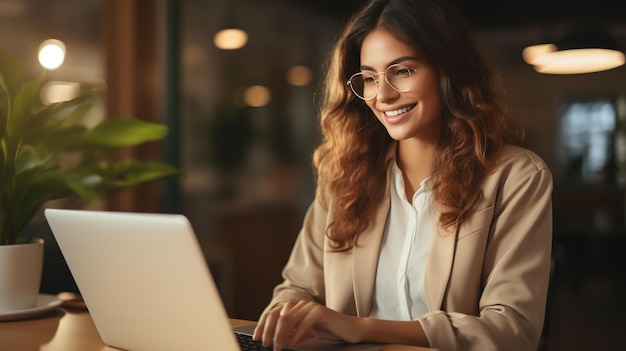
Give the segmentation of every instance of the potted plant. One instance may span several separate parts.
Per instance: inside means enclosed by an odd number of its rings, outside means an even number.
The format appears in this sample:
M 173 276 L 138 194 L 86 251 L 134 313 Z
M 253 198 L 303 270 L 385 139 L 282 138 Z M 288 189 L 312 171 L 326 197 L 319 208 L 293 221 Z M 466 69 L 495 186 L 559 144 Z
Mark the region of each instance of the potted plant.
M 40 102 L 39 95 L 42 84 L 45 80 L 45 72 L 39 79 L 25 80 L 18 61 L 6 50 L 0 47 L 0 311 L 32 307 L 37 297 L 41 275 L 43 256 L 42 240 L 36 240 L 37 233 L 46 223 L 42 220 L 37 226 L 32 224 L 44 205 L 51 200 L 76 196 L 86 202 L 93 200 L 102 195 L 175 174 L 177 169 L 161 162 L 141 162 L 133 160 L 110 161 L 107 157 L 111 151 L 163 139 L 169 131 L 165 125 L 127 118 L 105 119 L 90 127 L 85 124 L 84 117 L 94 100 L 94 93 L 87 92 L 72 100 L 45 105 Z M 24 273 L 15 274 L 7 269 L 18 269 L 25 270 L 30 267 L 39 277 L 30 278 L 27 282 L 2 282 L 3 277 L 25 277 Z M 34 256 L 21 263 L 14 261 L 27 255 L 25 249 L 35 250 Z M 24 292 L 27 287 L 31 290 L 36 284 L 35 291 L 30 293 Z

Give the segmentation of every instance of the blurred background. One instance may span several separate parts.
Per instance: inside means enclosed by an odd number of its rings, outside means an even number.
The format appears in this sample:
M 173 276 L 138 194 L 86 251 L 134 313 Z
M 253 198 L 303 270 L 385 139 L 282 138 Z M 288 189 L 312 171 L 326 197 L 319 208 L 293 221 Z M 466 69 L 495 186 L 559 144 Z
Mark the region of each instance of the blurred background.
M 0 45 L 17 55 L 29 75 L 36 78 L 43 70 L 37 59 L 41 44 L 48 39 L 62 40 L 66 54 L 61 66 L 48 71 L 42 101 L 67 100 L 86 87 L 102 93 L 93 113 L 103 118 L 127 116 L 166 123 L 171 133 L 164 143 L 129 150 L 132 157 L 164 160 L 181 168 L 180 177 L 130 190 L 97 205 L 112 210 L 183 213 L 191 219 L 231 317 L 255 319 L 270 298 L 272 287 L 281 280 L 280 274 L 315 189 L 309 160 L 318 139 L 317 112 L 326 56 L 349 15 L 364 3 L 360 0 L 0 0 Z M 568 34 L 573 24 L 588 34 L 600 27 L 622 51 L 626 48 L 626 4 L 622 1 L 598 0 L 501 1 L 491 0 L 455 0 L 468 19 L 487 58 L 500 75 L 512 110 L 527 129 L 527 146 L 546 160 L 554 175 L 554 266 L 547 322 L 548 350 L 620 349 L 620 333 L 626 325 L 621 317 L 626 312 L 624 263 L 626 254 L 626 67 L 585 74 L 541 74 L 521 56 L 525 47 L 552 42 Z M 47 251 L 42 291 L 52 293 L 77 289 L 53 245 Z M 240 29 L 244 35 L 238 48 L 234 31 L 219 34 L 222 29 Z

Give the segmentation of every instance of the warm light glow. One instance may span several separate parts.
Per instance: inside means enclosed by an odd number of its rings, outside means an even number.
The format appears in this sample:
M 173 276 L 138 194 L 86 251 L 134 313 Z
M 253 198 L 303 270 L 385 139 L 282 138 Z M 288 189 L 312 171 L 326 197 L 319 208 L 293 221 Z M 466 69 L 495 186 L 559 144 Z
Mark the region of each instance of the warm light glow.
M 39 56 L 38 56 L 40 64 L 45 68 L 49 70 L 54 70 L 58 68 L 63 64 L 65 56 L 66 50 L 64 43 L 58 40 L 54 39 L 48 39 L 41 44 L 39 50 Z
M 287 80 L 289 84 L 296 86 L 306 86 L 311 82 L 312 78 L 312 74 L 311 70 L 307 67 L 303 66 L 294 66 L 287 71 Z
M 260 107 L 265 106 L 270 102 L 271 94 L 268 88 L 260 85 L 256 85 L 250 87 L 245 90 L 243 98 L 245 103 L 249 106 L 256 107 Z
M 47 104 L 71 100 L 76 97 L 80 94 L 80 84 L 75 82 L 68 82 L 52 81 L 45 84 L 41 89 L 40 94 L 40 98 L 43 104 Z
M 522 54 L 524 61 L 531 65 L 535 65 L 539 63 L 541 58 L 544 54 L 556 51 L 557 47 L 553 44 L 537 44 L 539 45 L 534 45 L 526 47 L 523 51 Z
M 214 43 L 216 47 L 225 50 L 233 50 L 241 48 L 247 43 L 248 37 L 247 33 L 240 29 L 231 28 L 229 29 L 224 29 L 216 33 L 214 37 Z
M 535 67 L 536 71 L 541 73 L 556 74 L 576 74 L 597 72 L 612 69 L 624 65 L 626 59 L 623 53 L 617 50 L 601 49 L 575 49 L 552 52 L 541 55 L 540 59 Z

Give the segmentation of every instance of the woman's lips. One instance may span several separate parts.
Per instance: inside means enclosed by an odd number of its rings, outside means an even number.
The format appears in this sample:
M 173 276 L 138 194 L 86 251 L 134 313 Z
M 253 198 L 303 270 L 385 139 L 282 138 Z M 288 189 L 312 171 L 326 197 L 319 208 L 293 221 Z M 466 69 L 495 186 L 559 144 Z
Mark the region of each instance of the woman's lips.
M 399 109 L 391 110 L 387 111 L 383 111 L 383 115 L 384 115 L 386 121 L 391 124 L 398 123 L 403 120 L 406 116 L 406 113 L 410 111 L 416 107 L 416 103 L 412 105 L 403 107 Z

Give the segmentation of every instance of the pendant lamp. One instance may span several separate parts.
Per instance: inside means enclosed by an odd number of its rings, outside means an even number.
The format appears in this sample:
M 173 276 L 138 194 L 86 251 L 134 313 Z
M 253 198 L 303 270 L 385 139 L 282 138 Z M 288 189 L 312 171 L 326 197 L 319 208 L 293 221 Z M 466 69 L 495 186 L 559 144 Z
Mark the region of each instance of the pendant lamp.
M 620 50 L 616 40 L 610 33 L 606 27 L 597 22 L 579 21 L 572 25 L 563 37 L 554 43 L 547 43 L 526 47 L 522 53 L 524 60 L 533 66 L 537 72 L 548 74 L 579 74 L 603 71 L 619 67 L 625 64 L 626 60 L 624 53 Z
M 235 1 L 232 0 L 227 3 L 225 25 L 214 35 L 213 42 L 216 47 L 223 50 L 236 50 L 245 46 L 248 40 L 248 33 L 237 24 L 237 17 L 236 19 L 237 13 Z
M 214 39 L 214 43 L 217 48 L 224 50 L 234 50 L 242 48 L 247 43 L 248 37 L 247 33 L 243 29 L 235 27 L 227 27 L 220 30 L 215 34 Z

